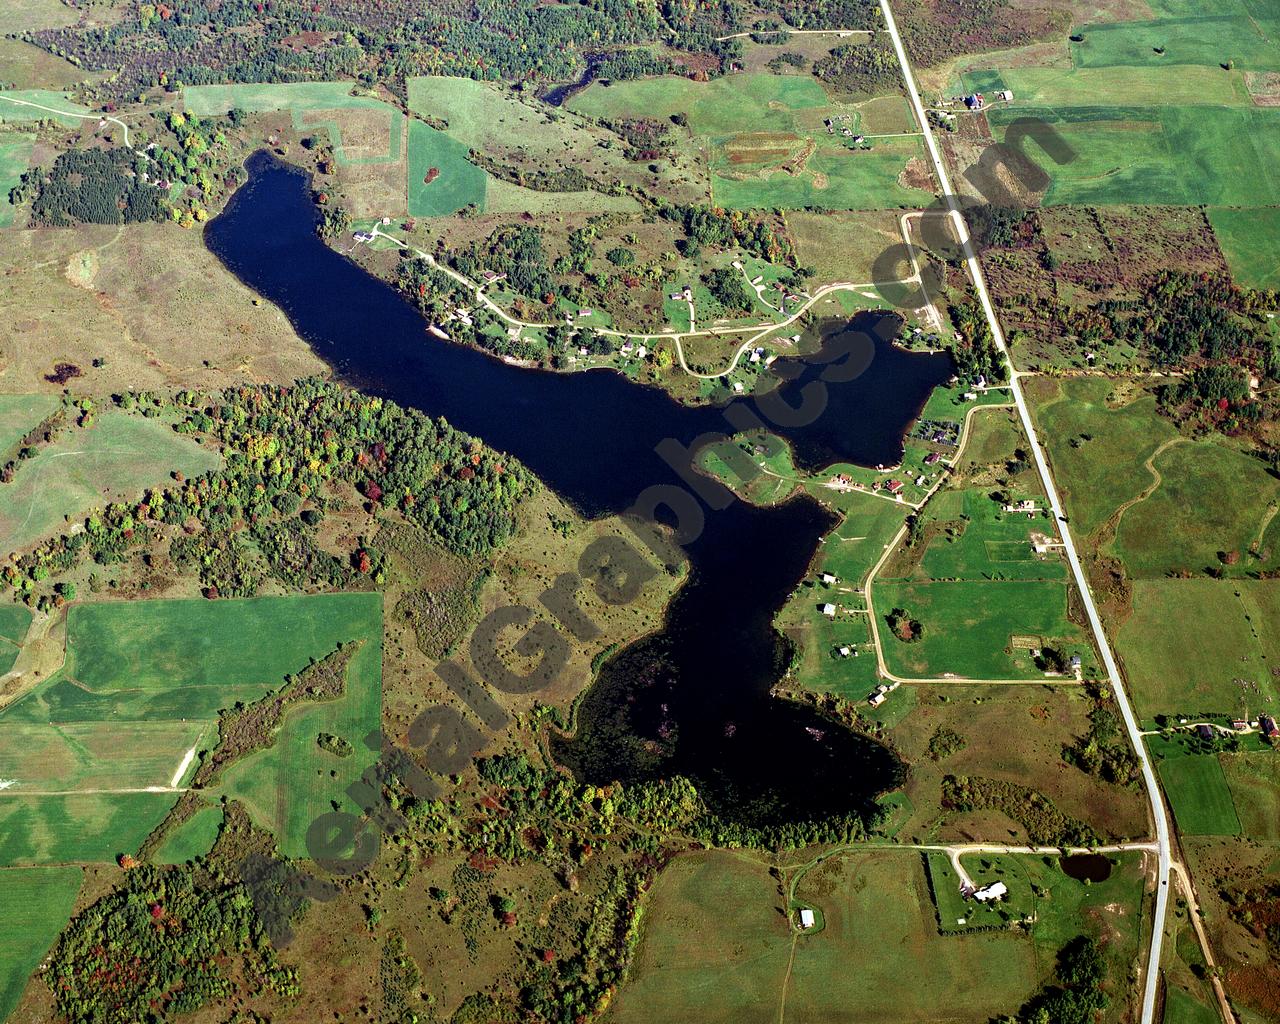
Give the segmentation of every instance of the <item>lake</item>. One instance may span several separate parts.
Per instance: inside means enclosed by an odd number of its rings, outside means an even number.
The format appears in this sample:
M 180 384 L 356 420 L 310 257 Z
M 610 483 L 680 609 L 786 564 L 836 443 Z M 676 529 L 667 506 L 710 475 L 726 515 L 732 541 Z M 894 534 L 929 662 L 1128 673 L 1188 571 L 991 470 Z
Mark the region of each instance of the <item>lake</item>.
M 769 694 L 790 657 L 787 642 L 773 629 L 771 620 L 804 574 L 822 535 L 835 525 L 829 512 L 803 496 L 766 510 L 735 501 L 723 510 L 706 510 L 706 529 L 686 548 L 691 574 L 669 607 L 664 628 L 611 658 L 580 706 L 578 734 L 555 747 L 555 755 L 585 780 L 596 784 L 688 774 L 719 813 L 748 823 L 821 818 L 831 813 L 863 812 L 900 779 L 902 766 L 892 751 Z M 519 458 L 549 486 L 589 517 L 616 514 L 630 507 L 646 486 L 681 482 L 654 448 L 668 438 L 690 447 L 704 434 L 728 431 L 725 407 L 688 407 L 609 370 L 565 374 L 513 366 L 481 352 L 432 338 L 421 315 L 393 289 L 325 245 L 315 234 L 316 214 L 307 177 L 261 152 L 249 160 L 250 179 L 205 231 L 206 244 L 240 280 L 282 308 L 298 332 L 341 378 L 361 389 L 438 416 Z M 798 466 L 817 469 L 834 461 L 892 465 L 900 459 L 904 434 L 934 387 L 948 379 L 953 369 L 946 355 L 910 353 L 853 331 L 875 322 L 872 314 L 823 327 L 826 346 L 856 337 L 867 367 L 855 380 L 829 385 L 825 412 L 812 424 L 775 431 L 792 442 Z M 824 367 L 806 364 L 778 393 L 793 404 Z M 741 397 L 730 404 L 746 411 L 755 400 Z

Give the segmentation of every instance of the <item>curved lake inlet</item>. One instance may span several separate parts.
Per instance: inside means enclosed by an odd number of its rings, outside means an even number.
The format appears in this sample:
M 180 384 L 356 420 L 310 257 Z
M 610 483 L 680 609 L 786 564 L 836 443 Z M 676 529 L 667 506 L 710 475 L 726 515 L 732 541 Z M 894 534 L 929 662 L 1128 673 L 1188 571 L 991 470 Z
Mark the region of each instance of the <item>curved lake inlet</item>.
M 835 524 L 830 514 L 810 498 L 799 498 L 766 510 L 735 501 L 722 511 L 707 510 L 703 534 L 687 548 L 691 576 L 670 605 L 663 629 L 615 655 L 580 705 L 578 735 L 556 746 L 556 755 L 587 781 L 602 783 L 688 774 L 716 810 L 742 821 L 810 820 L 869 809 L 877 795 L 898 782 L 903 766 L 888 748 L 832 724 L 810 710 L 768 696 L 789 658 L 788 647 L 771 620 L 805 572 L 822 535 Z M 427 334 L 422 317 L 396 291 L 320 242 L 307 177 L 261 153 L 249 160 L 250 179 L 206 230 L 206 244 L 238 278 L 283 309 L 301 336 L 344 377 L 363 390 L 436 415 L 518 457 L 554 489 L 589 517 L 623 512 L 648 485 L 682 483 L 654 448 L 668 438 L 690 447 L 703 434 L 730 432 L 723 407 L 691 408 L 609 370 L 561 374 L 512 366 L 478 351 L 440 341 Z M 910 353 L 853 332 L 876 322 L 869 316 L 825 327 L 825 344 L 845 339 L 866 347 L 867 370 L 850 382 L 829 385 L 826 411 L 811 426 L 776 430 L 793 444 L 797 465 L 814 469 L 838 460 L 887 465 L 900 460 L 903 435 L 934 387 L 952 374 L 946 355 Z M 778 388 L 791 405 L 825 367 L 801 366 L 797 377 Z

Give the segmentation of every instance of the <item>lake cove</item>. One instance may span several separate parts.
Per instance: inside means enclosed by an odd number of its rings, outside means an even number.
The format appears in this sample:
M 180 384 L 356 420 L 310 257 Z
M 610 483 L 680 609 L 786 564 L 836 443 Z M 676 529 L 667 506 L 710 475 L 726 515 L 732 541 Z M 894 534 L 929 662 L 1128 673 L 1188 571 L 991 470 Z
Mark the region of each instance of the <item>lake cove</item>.
M 772 618 L 805 571 L 822 535 L 835 524 L 825 509 L 805 497 L 766 510 L 735 501 L 723 510 L 707 510 L 702 535 L 687 547 L 691 576 L 671 603 L 663 629 L 611 658 L 580 705 L 578 736 L 557 746 L 556 755 L 586 781 L 599 784 L 688 774 L 715 810 L 747 823 L 821 819 L 829 814 L 866 811 L 879 793 L 897 783 L 902 767 L 893 753 L 802 708 L 768 696 L 789 658 L 786 642 L 772 628 Z M 590 517 L 621 513 L 650 485 L 682 482 L 654 449 L 669 438 L 690 447 L 704 434 L 731 432 L 724 407 L 685 408 L 657 389 L 636 384 L 609 370 L 562 374 L 512 366 L 476 350 L 440 341 L 427 334 L 422 316 L 390 287 L 329 248 L 315 234 L 316 215 L 306 176 L 261 153 L 249 160 L 250 179 L 205 231 L 206 244 L 238 278 L 283 309 L 300 335 L 352 385 L 446 420 L 519 458 L 547 484 Z M 850 382 L 828 385 L 828 407 L 812 426 L 775 430 L 793 444 L 797 466 L 813 470 L 835 461 L 892 465 L 901 457 L 903 435 L 932 390 L 952 374 L 945 355 L 909 353 L 868 339 L 866 371 Z M 778 390 L 791 406 L 825 367 L 811 364 Z M 824 345 L 852 329 L 868 329 L 875 316 L 825 327 Z

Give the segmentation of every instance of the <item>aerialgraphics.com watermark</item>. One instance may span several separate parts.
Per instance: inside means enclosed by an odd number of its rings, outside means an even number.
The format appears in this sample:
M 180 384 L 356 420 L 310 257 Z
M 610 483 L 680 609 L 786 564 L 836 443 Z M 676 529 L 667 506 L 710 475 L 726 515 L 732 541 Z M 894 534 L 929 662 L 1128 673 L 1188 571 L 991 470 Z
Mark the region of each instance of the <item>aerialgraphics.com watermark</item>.
M 846 330 L 771 367 L 783 383 L 794 382 L 815 366 L 823 369 L 797 389 L 797 405 L 788 403 L 783 386 L 761 391 L 723 407 L 727 433 L 706 433 L 687 445 L 670 437 L 655 448 L 681 483 L 654 484 L 644 489 L 621 518 L 637 543 L 616 536 L 597 539 L 581 553 L 576 572 L 562 573 L 538 599 L 560 628 L 527 607 L 513 604 L 490 611 L 476 626 L 467 651 L 474 673 L 453 659 L 438 663 L 435 672 L 470 715 L 449 703 L 424 710 L 407 729 L 407 750 L 375 730 L 363 742 L 380 756 L 345 792 L 360 812 L 333 809 L 312 821 L 305 838 L 308 855 L 324 873 L 347 878 L 368 869 L 377 859 L 383 838 L 404 831 L 408 823 L 384 796 L 384 783 L 395 778 L 420 801 L 438 800 L 445 792 L 443 779 L 461 772 L 511 718 L 492 693 L 523 696 L 543 691 L 559 678 L 571 659 L 571 642 L 588 643 L 602 635 L 578 599 L 586 586 L 607 606 L 633 603 L 664 566 L 679 565 L 685 548 L 702 536 L 708 512 L 722 511 L 738 498 L 730 487 L 695 468 L 694 457 L 703 446 L 728 440 L 729 434 L 796 429 L 813 425 L 828 408 L 828 386 L 852 382 L 869 368 L 879 343 L 890 341 L 897 325 L 887 316 L 870 327 L 873 335 Z M 949 263 L 966 256 L 964 239 L 957 236 L 956 213 L 983 206 L 1018 207 L 1026 195 L 1044 192 L 1051 179 L 1023 150 L 1031 140 L 1059 166 L 1074 160 L 1075 153 L 1050 124 L 1024 117 L 1008 124 L 1004 141 L 987 146 L 965 177 L 982 198 L 943 196 L 922 212 L 920 232 L 925 247 Z M 261 857 L 245 861 L 241 873 L 273 942 L 280 947 L 291 939 L 288 921 L 303 898 L 332 899 L 337 885 L 302 871 L 272 869 Z M 887 248 L 873 264 L 877 290 L 889 305 L 904 311 L 927 304 L 923 266 L 919 286 L 900 281 L 898 270 L 914 264 L 915 250 L 905 241 Z M 763 472 L 736 444 L 722 448 L 730 470 L 745 485 Z M 512 670 L 500 652 L 499 639 L 516 629 L 525 630 L 512 649 L 527 663 L 537 658 L 535 668 L 523 674 Z

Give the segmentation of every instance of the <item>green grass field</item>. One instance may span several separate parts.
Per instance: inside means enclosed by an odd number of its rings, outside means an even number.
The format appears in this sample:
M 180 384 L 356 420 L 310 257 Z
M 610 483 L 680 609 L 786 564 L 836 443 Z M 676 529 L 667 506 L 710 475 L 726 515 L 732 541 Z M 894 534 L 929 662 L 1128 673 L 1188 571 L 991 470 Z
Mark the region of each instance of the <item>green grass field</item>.
M 192 478 L 220 464 L 220 455 L 173 431 L 167 422 L 108 410 L 88 428 L 65 433 L 20 466 L 0 507 L 0 550 L 11 552 L 27 547 L 102 503 L 105 496 L 136 499 L 147 486 L 163 483 L 170 472 L 177 470 Z
M 1270 475 L 1261 461 L 1212 441 L 1182 443 L 1166 449 L 1152 461 L 1163 480 L 1150 497 L 1130 507 L 1119 521 L 1114 548 L 1132 577 L 1160 577 L 1183 570 L 1198 572 L 1220 564 L 1218 552 L 1236 552 L 1244 569 L 1271 568 L 1280 563 L 1280 518 L 1273 515 L 1280 500 L 1280 482 Z M 1255 559 L 1246 554 L 1256 541 L 1266 557 Z
M 1113 409 L 1108 400 L 1113 384 L 1103 379 L 1089 378 L 1055 381 L 1040 377 L 1028 391 L 1039 427 L 1050 440 L 1052 466 L 1070 516 L 1073 531 L 1086 537 L 1104 523 L 1122 503 L 1138 496 L 1153 480 L 1143 463 L 1164 442 L 1178 435 L 1172 426 L 1158 415 L 1154 397 L 1145 395 Z
M 17 444 L 25 434 L 58 408 L 60 401 L 56 396 L 33 394 L 0 396 L 0 453 L 6 452 Z
M 1280 636 L 1267 625 L 1280 620 L 1280 581 L 1216 580 L 1138 580 L 1133 587 L 1133 613 L 1114 636 L 1140 717 L 1148 718 L 1161 713 L 1180 715 L 1255 715 L 1280 696 L 1270 667 L 1280 663 Z M 1246 680 L 1244 688 L 1235 680 Z
M 932 537 L 913 576 L 917 579 L 989 579 L 1066 580 L 1066 568 L 1058 554 L 1037 555 L 1032 547 L 1031 532 L 1054 535 L 1053 523 L 1038 513 L 1032 519 L 1023 513 L 1007 513 L 981 489 L 940 491 L 926 507 L 922 521 L 926 523 L 956 523 L 961 532 L 954 539 L 941 532 Z
M 1280 758 L 1274 750 L 1259 752 L 1227 753 L 1220 755 L 1219 759 L 1239 822 L 1241 833 L 1259 842 L 1280 842 Z
M 724 851 L 682 857 L 665 870 L 651 890 L 632 978 L 614 1003 L 611 1019 L 618 1022 L 687 1021 L 777 1024 L 785 989 L 785 1021 L 841 1021 L 982 1022 L 1021 1004 L 1036 988 L 1039 975 L 1032 943 L 1010 933 L 944 937 L 937 933 L 928 888 L 918 855 L 898 852 L 838 856 L 809 872 L 800 882 L 796 898 L 819 909 L 826 927 L 795 940 L 794 958 L 787 971 L 793 940 L 774 882 L 763 865 L 741 854 Z
M 1192 835 L 1240 835 L 1241 826 L 1224 773 L 1216 756 L 1209 755 L 1167 757 L 1157 764 L 1163 788 L 1172 806 L 1180 832 Z
M 485 207 L 487 174 L 468 160 L 469 147 L 422 122 L 415 120 L 410 123 L 408 171 L 408 208 L 411 216 L 445 216 L 473 204 L 482 211 Z M 439 175 L 429 182 L 425 181 L 434 167 Z
M 317 704 L 296 704 L 289 710 L 272 746 L 250 755 L 228 769 L 216 786 L 220 794 L 243 800 L 256 820 L 276 833 L 282 852 L 291 857 L 306 857 L 306 831 L 313 820 L 332 809 L 331 801 L 343 802 L 348 810 L 356 809 L 344 792 L 377 759 L 378 753 L 362 741 L 381 725 L 381 606 L 371 600 L 347 621 L 353 635 L 367 638 L 349 665 L 345 695 L 338 700 Z M 322 732 L 344 737 L 355 749 L 353 756 L 341 758 L 320 748 L 316 740 Z M 360 595 L 380 599 L 381 595 Z
M 1034 107 L 1020 106 L 991 110 L 989 117 L 995 137 L 1003 142 L 1005 128 L 1014 118 L 1033 117 L 1050 124 L 1075 151 L 1074 159 L 1060 166 L 1046 160 L 1042 166 L 1053 180 L 1044 201 L 1048 204 L 1137 204 L 1262 206 L 1280 204 L 1280 108 L 1221 108 L 1130 106 Z
M 189 749 L 207 749 L 216 739 L 217 711 L 280 688 L 286 676 L 331 653 L 340 642 L 365 640 L 350 666 L 347 695 L 336 701 L 291 708 L 273 747 L 250 756 L 223 776 L 223 791 L 244 797 L 265 826 L 281 829 L 281 840 L 291 854 L 301 854 L 305 828 L 373 759 L 360 740 L 379 724 L 381 704 L 381 596 L 373 592 L 224 601 L 146 601 L 73 605 L 69 613 L 67 667 L 0 714 L 0 762 L 13 785 L 0 791 L 0 864 L 98 861 L 135 849 L 174 802 L 173 778 Z M 315 745 L 321 731 L 345 736 L 361 755 L 339 760 Z M 194 824 L 195 838 L 174 841 L 180 854 L 204 839 Z M 157 786 L 161 792 L 127 792 Z
M 34 144 L 34 136 L 26 135 L 5 135 L 0 143 L 0 228 L 12 225 L 16 216 L 16 210 L 9 200 L 9 191 L 18 184 L 20 177 L 28 168 Z
M 373 97 L 353 94 L 353 84 L 349 82 L 304 82 L 279 84 L 240 84 L 187 86 L 183 90 L 183 104 L 186 110 L 201 116 L 220 116 L 235 108 L 251 113 L 291 110 L 317 110 L 359 107 L 386 108 L 387 104 Z
M 1084 40 L 1071 43 L 1072 63 L 1082 67 L 1130 66 L 1140 68 L 1160 68 L 1166 65 L 1198 65 L 1214 68 L 1230 62 L 1239 70 L 1280 70 L 1280 59 L 1274 41 L 1280 28 L 1274 7 L 1267 9 L 1269 16 L 1260 16 L 1242 1 L 1215 4 L 1211 14 L 1190 6 L 1162 18 L 1085 26 L 1077 30 Z
M 904 677 L 929 678 L 951 675 L 963 678 L 992 679 L 1036 678 L 1044 674 L 1034 666 L 1028 650 L 1010 649 L 1011 636 L 1034 636 L 1046 643 L 1057 641 L 1069 651 L 1086 655 L 1087 642 L 1080 629 L 1066 618 L 1066 589 L 1061 581 L 998 581 L 964 580 L 920 583 L 877 582 L 873 590 L 884 657 L 891 672 Z M 925 626 L 923 639 L 906 644 L 893 635 L 883 619 L 894 608 L 901 608 Z
M 0 867 L 105 862 L 113 860 L 120 854 L 135 852 L 142 841 L 163 818 L 177 798 L 173 792 L 91 793 L 52 796 L 26 795 L 7 789 L 0 797 Z
M 169 835 L 154 857 L 155 861 L 162 864 L 180 864 L 207 854 L 214 844 L 223 821 L 223 810 L 216 806 L 208 806 L 201 809 Z
M 1162 1024 L 1218 1024 L 1221 1018 L 1217 1009 L 1198 1000 L 1180 988 L 1171 987 L 1166 990 L 1164 1013 Z
M 66 868 L 9 869 L 0 871 L 0 1021 L 7 1019 L 19 1000 L 29 978 L 68 921 L 82 882 L 81 869 Z
M 1280 206 L 1235 208 L 1215 207 L 1209 209 L 1209 218 L 1219 243 L 1228 262 L 1233 278 L 1238 283 L 1253 288 L 1275 288 L 1280 286 Z
M 61 91 L 38 89 L 0 91 L 0 121 L 21 122 L 51 120 L 67 127 L 78 127 L 84 122 L 84 118 L 59 115 L 41 107 L 71 114 L 89 114 L 89 109 L 68 99 Z M 39 104 L 39 108 L 27 104 Z
M 32 615 L 29 609 L 21 605 L 0 605 L 0 639 L 7 640 L 16 644 L 22 640 L 30 626 Z
M 1003 68 L 994 77 L 986 71 L 966 72 L 961 80 L 968 90 L 1010 89 L 1014 94 L 1016 106 L 1056 107 L 1108 106 L 1119 100 L 1131 105 L 1174 106 L 1250 106 L 1251 100 L 1242 72 L 1226 72 L 1218 68 L 1186 66 L 1134 67 L 1125 66 L 1056 68 L 1031 66 Z

